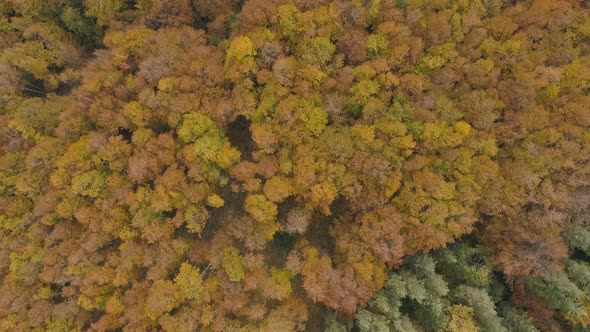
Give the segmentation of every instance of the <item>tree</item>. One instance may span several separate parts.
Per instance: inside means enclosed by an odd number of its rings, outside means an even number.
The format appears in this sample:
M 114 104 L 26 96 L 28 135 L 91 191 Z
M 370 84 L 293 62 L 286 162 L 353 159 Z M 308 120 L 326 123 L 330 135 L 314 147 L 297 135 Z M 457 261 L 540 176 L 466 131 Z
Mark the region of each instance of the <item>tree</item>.
M 252 41 L 248 36 L 239 36 L 232 41 L 226 55 L 225 62 L 225 69 L 229 76 L 235 78 L 235 73 L 240 74 L 246 74 L 250 71 L 256 71 L 256 65 L 254 59 L 257 53 L 253 46 Z
M 507 331 L 503 325 L 501 319 L 497 315 L 495 306 L 488 294 L 484 290 L 462 285 L 458 287 L 454 292 L 454 295 L 459 301 L 464 302 L 474 309 L 474 316 L 478 323 L 482 331 Z
M 15 111 L 13 120 L 11 121 L 10 125 L 19 131 L 23 137 L 30 139 L 39 140 L 42 135 L 55 136 L 55 130 L 59 123 L 59 115 L 67 106 L 70 101 L 68 98 L 53 96 L 45 101 L 40 98 L 30 98 L 23 101 Z
M 491 283 L 492 273 L 492 266 L 485 254 L 484 247 L 472 247 L 462 244 L 439 250 L 439 266 L 446 276 L 447 274 L 456 284 L 466 284 L 473 287 L 485 287 Z
M 172 281 L 159 279 L 154 282 L 149 291 L 145 304 L 145 309 L 147 317 L 153 320 L 155 320 L 164 314 L 175 308 L 178 304 L 179 299 L 177 286 Z
M 99 196 L 102 190 L 105 185 L 106 180 L 103 174 L 102 174 L 97 170 L 93 170 L 86 173 L 80 175 L 72 179 L 72 192 L 78 194 L 95 198 Z
M 364 61 L 367 57 L 368 53 L 366 45 L 367 45 L 367 36 L 365 32 L 361 30 L 357 29 L 347 29 L 344 34 L 339 40 L 336 46 L 338 52 L 345 54 L 347 58 L 352 64 L 356 64 Z
M 293 39 L 297 33 L 300 28 L 298 20 L 299 21 L 301 13 L 297 7 L 292 4 L 285 4 L 277 7 L 277 14 L 279 29 L 280 33 L 287 39 Z
M 224 251 L 222 263 L 223 268 L 230 280 L 235 282 L 243 280 L 245 277 L 245 269 L 243 259 L 240 254 L 237 248 L 233 247 L 226 247 Z
M 505 324 L 509 331 L 528 332 L 535 332 L 539 331 L 534 325 L 532 320 L 527 314 L 527 313 L 514 308 L 507 308 L 503 314 Z
M 461 305 L 454 305 L 449 307 L 448 311 L 450 317 L 449 322 L 445 330 L 448 331 L 458 332 L 459 331 L 479 331 L 473 317 L 473 308 L 467 306 Z
M 286 222 L 283 225 L 283 230 L 289 233 L 296 233 L 303 234 L 307 229 L 309 225 L 312 221 L 312 214 L 310 211 L 303 208 L 294 208 L 289 211 Z
M 328 122 L 328 117 L 326 112 L 322 108 L 307 100 L 303 99 L 300 101 L 300 105 L 295 114 L 296 117 L 302 121 L 306 129 L 315 136 L 319 136 L 322 132 Z
M 119 12 L 126 8 L 124 1 L 118 0 L 114 0 L 103 2 L 96 2 L 89 0 L 85 0 L 84 3 L 88 14 L 96 18 L 99 26 L 103 26 L 107 25 L 119 15 Z
M 375 57 L 382 54 L 388 47 L 388 41 L 385 35 L 379 34 L 372 34 L 367 37 L 366 46 L 367 54 L 371 57 Z
M 198 113 L 191 113 L 184 115 L 182 125 L 178 128 L 177 132 L 179 137 L 186 143 L 191 143 L 202 137 L 209 132 L 216 133 L 218 129 L 215 124 L 210 118 L 205 115 Z
M 564 234 L 564 236 L 570 247 L 574 248 L 579 249 L 587 253 L 590 253 L 590 228 L 578 225 L 568 229 Z
M 85 46 L 88 48 L 94 48 L 100 45 L 103 34 L 102 30 L 91 17 L 84 15 L 79 8 L 67 6 L 61 13 L 60 17 L 67 29 L 73 33 L 80 44 Z
M 529 290 L 538 295 L 546 301 L 551 308 L 557 310 L 567 318 L 575 323 L 582 317 L 589 315 L 584 304 L 586 294 L 580 289 L 568 278 L 564 272 L 540 277 L 531 277 L 526 279 L 526 285 Z M 587 324 L 587 319 L 584 319 L 585 325 Z
M 291 188 L 291 184 L 289 179 L 281 176 L 274 176 L 266 181 L 263 190 L 266 196 L 272 201 L 276 203 L 283 201 L 286 198 L 291 195 L 292 190 Z
M 194 233 L 200 235 L 205 227 L 206 224 L 210 216 L 208 211 L 202 206 L 194 205 L 190 205 L 186 210 L 184 214 L 184 218 L 186 221 L 186 225 L 187 229 L 190 233 Z
M 199 269 L 195 267 L 188 263 L 182 263 L 178 273 L 174 279 L 174 281 L 178 288 L 183 298 L 187 300 L 196 300 L 200 297 L 202 290 L 202 284 L 203 282 L 201 273 Z
M 336 46 L 326 37 L 315 37 L 309 41 L 304 43 L 300 52 L 300 56 L 302 60 L 318 67 L 326 66 L 333 57 L 336 50 Z
M 246 198 L 244 207 L 247 212 L 257 221 L 263 223 L 269 222 L 273 222 L 276 218 L 277 214 L 277 208 L 275 204 L 267 199 L 264 195 L 248 195 Z

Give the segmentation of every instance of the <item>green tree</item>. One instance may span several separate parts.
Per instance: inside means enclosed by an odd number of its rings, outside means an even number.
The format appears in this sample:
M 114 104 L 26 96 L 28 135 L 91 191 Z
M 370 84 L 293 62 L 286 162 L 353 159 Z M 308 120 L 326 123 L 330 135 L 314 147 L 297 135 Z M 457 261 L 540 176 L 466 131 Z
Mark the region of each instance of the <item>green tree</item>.
M 224 253 L 222 261 L 222 265 L 226 273 L 230 280 L 235 282 L 243 280 L 245 277 L 245 268 L 243 259 L 238 249 L 234 247 L 228 247 L 224 249 Z
M 438 265 L 444 275 L 457 284 L 466 284 L 475 287 L 486 287 L 492 282 L 492 266 L 485 254 L 484 248 L 480 246 L 476 247 L 471 247 L 464 244 L 459 244 L 447 249 L 443 249 L 437 252 L 437 257 Z
M 582 306 L 582 302 L 585 297 L 584 292 L 580 289 L 569 279 L 565 273 L 556 274 L 538 277 L 531 277 L 527 278 L 526 283 L 527 288 L 531 291 L 544 299 L 550 307 L 572 317 L 582 316 L 586 314 Z
M 575 226 L 570 228 L 564 233 L 564 237 L 572 248 L 579 249 L 590 255 L 590 228 L 579 225 Z
M 461 285 L 454 290 L 453 295 L 456 299 L 467 304 L 469 306 L 473 308 L 474 316 L 478 323 L 481 331 L 508 331 L 502 324 L 502 320 L 497 314 L 495 305 L 486 291 L 482 289 L 474 288 L 469 286 Z

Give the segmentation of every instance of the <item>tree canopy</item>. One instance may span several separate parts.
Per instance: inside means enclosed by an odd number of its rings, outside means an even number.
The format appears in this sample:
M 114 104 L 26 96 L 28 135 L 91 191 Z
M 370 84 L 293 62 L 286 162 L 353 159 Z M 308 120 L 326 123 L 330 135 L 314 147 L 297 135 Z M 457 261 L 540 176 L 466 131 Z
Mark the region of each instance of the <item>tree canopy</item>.
M 580 0 L 53 0 L 0 0 L 0 331 L 426 331 L 584 331 L 590 329 L 590 5 Z

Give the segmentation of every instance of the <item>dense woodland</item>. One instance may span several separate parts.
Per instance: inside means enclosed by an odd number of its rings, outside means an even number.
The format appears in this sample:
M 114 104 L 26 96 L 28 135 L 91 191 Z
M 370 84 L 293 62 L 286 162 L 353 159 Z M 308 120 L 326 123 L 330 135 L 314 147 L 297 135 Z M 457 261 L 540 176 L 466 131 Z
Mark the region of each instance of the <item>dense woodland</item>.
M 581 0 L 0 0 L 0 331 L 391 331 L 514 332 L 590 330 L 590 1 Z

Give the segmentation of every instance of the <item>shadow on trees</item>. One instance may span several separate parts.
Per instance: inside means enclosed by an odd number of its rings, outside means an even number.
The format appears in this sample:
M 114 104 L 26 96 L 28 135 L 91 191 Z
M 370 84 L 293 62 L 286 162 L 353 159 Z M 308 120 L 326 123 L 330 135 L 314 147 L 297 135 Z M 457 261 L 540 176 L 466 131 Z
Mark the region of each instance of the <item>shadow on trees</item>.
M 242 115 L 238 115 L 235 120 L 228 124 L 226 134 L 232 145 L 237 148 L 240 152 L 243 160 L 251 160 L 251 154 L 256 148 L 256 144 L 252 138 L 252 134 L 250 128 L 251 121 Z

